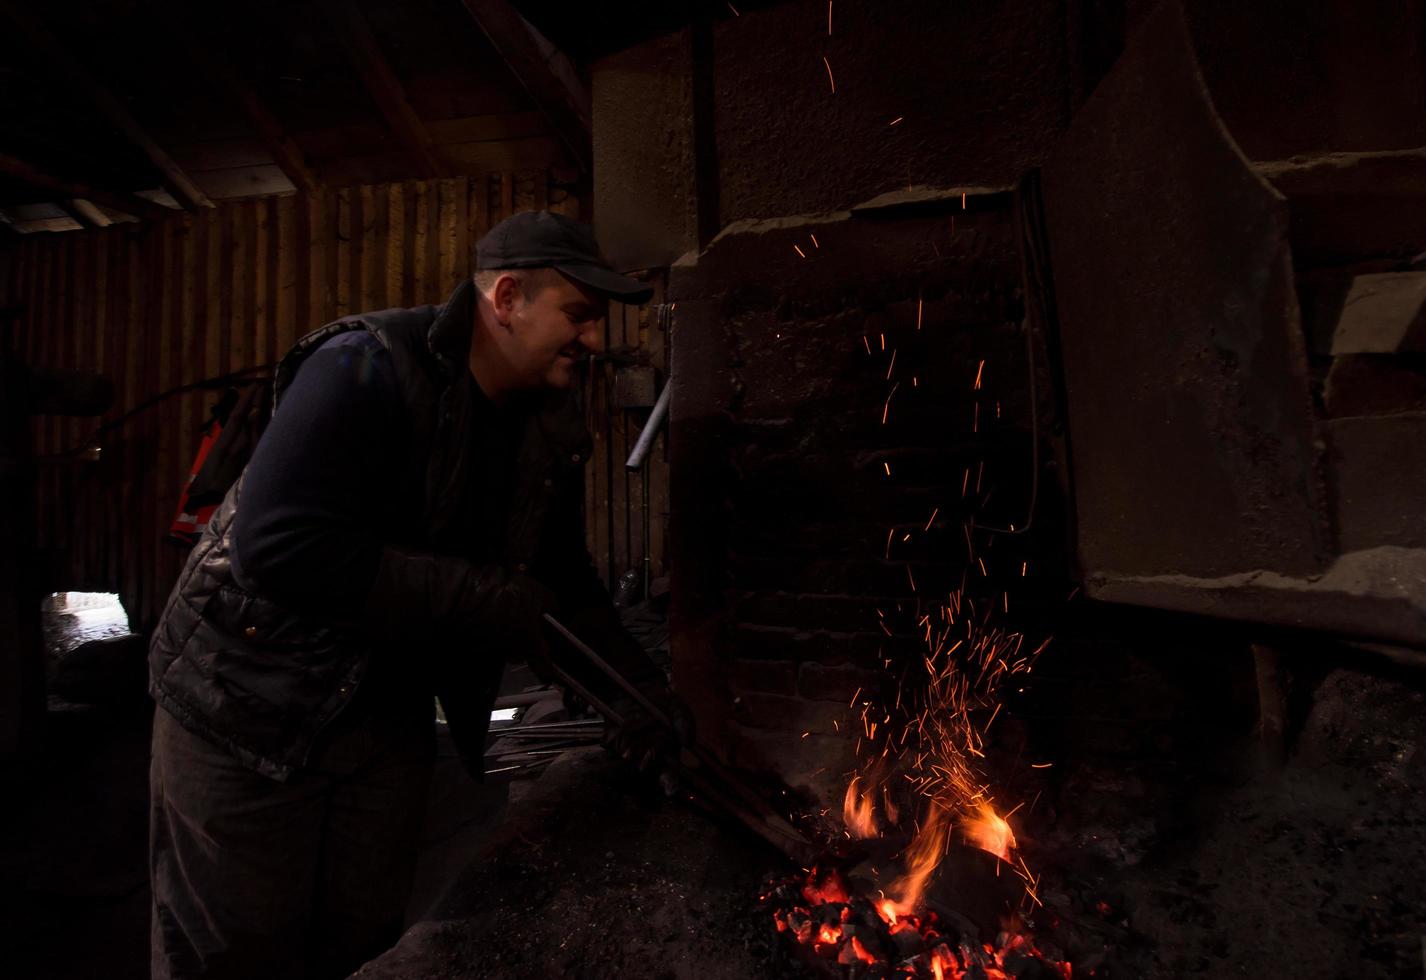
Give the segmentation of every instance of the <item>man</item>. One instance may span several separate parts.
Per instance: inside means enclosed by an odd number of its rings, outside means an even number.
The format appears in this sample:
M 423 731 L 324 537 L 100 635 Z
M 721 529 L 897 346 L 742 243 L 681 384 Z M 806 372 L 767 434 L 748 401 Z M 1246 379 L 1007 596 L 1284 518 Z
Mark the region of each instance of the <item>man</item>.
M 400 934 L 433 756 L 433 693 L 438 695 L 467 767 L 477 768 L 505 657 L 546 657 L 538 616 L 548 609 L 618 662 L 641 688 L 671 704 L 663 676 L 622 629 L 583 544 L 581 468 L 591 445 L 569 391 L 576 361 L 599 348 L 608 298 L 646 302 L 652 290 L 607 268 L 588 227 L 549 212 L 527 212 L 498 224 L 477 245 L 477 272 L 442 306 L 364 314 L 330 324 L 301 339 L 276 370 L 273 420 L 186 564 L 153 637 L 150 686 L 157 702 L 151 775 L 152 964 L 154 977 L 340 977 L 392 944 Z

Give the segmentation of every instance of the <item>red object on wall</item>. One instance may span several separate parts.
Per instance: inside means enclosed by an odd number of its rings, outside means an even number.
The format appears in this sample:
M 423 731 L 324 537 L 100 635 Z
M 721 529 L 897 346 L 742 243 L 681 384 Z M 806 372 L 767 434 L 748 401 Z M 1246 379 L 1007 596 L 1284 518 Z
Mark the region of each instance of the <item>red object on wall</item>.
M 169 538 L 190 545 L 196 543 L 218 506 L 219 502 L 206 504 L 190 511 L 190 496 L 189 491 L 196 476 L 202 468 L 222 430 L 222 423 L 215 418 L 206 427 L 181 498 L 178 509 L 169 530 Z

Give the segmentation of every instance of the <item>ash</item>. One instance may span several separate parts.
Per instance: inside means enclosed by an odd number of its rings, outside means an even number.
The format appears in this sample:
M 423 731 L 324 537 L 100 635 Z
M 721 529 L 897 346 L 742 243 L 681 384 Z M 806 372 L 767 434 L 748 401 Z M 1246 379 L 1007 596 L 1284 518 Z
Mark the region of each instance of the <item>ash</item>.
M 357 973 L 362 980 L 412 980 L 430 978 L 499 980 L 547 976 L 636 980 L 730 980 L 787 975 L 785 956 L 757 903 L 758 887 L 770 868 L 786 864 L 783 858 L 739 827 L 721 825 L 687 804 L 663 799 L 655 788 L 630 775 L 597 748 L 566 754 L 535 781 L 512 784 L 510 805 L 502 822 L 442 900 L 392 950 Z

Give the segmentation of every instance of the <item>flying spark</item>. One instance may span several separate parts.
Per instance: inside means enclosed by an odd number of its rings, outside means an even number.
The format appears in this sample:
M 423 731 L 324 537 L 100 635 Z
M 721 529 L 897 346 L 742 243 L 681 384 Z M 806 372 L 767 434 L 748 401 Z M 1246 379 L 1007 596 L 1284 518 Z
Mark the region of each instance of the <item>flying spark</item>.
M 826 67 L 832 94 L 836 93 L 835 82 L 830 64 L 826 56 L 823 56 L 823 60 Z

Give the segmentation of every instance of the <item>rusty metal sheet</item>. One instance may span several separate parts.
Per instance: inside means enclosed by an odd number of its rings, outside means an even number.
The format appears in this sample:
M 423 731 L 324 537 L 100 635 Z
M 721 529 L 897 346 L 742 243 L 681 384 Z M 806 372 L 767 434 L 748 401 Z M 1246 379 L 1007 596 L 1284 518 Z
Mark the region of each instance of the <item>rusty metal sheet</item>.
M 1222 125 L 1204 89 L 1179 5 L 1166 2 L 1148 17 L 1118 63 L 1083 107 L 1044 172 L 1044 194 L 1063 347 L 1080 557 L 1090 595 L 1105 581 L 1165 575 L 1216 577 L 1260 569 L 1305 576 L 1323 568 L 1332 551 L 1287 234 L 1284 199 L 1254 173 Z

